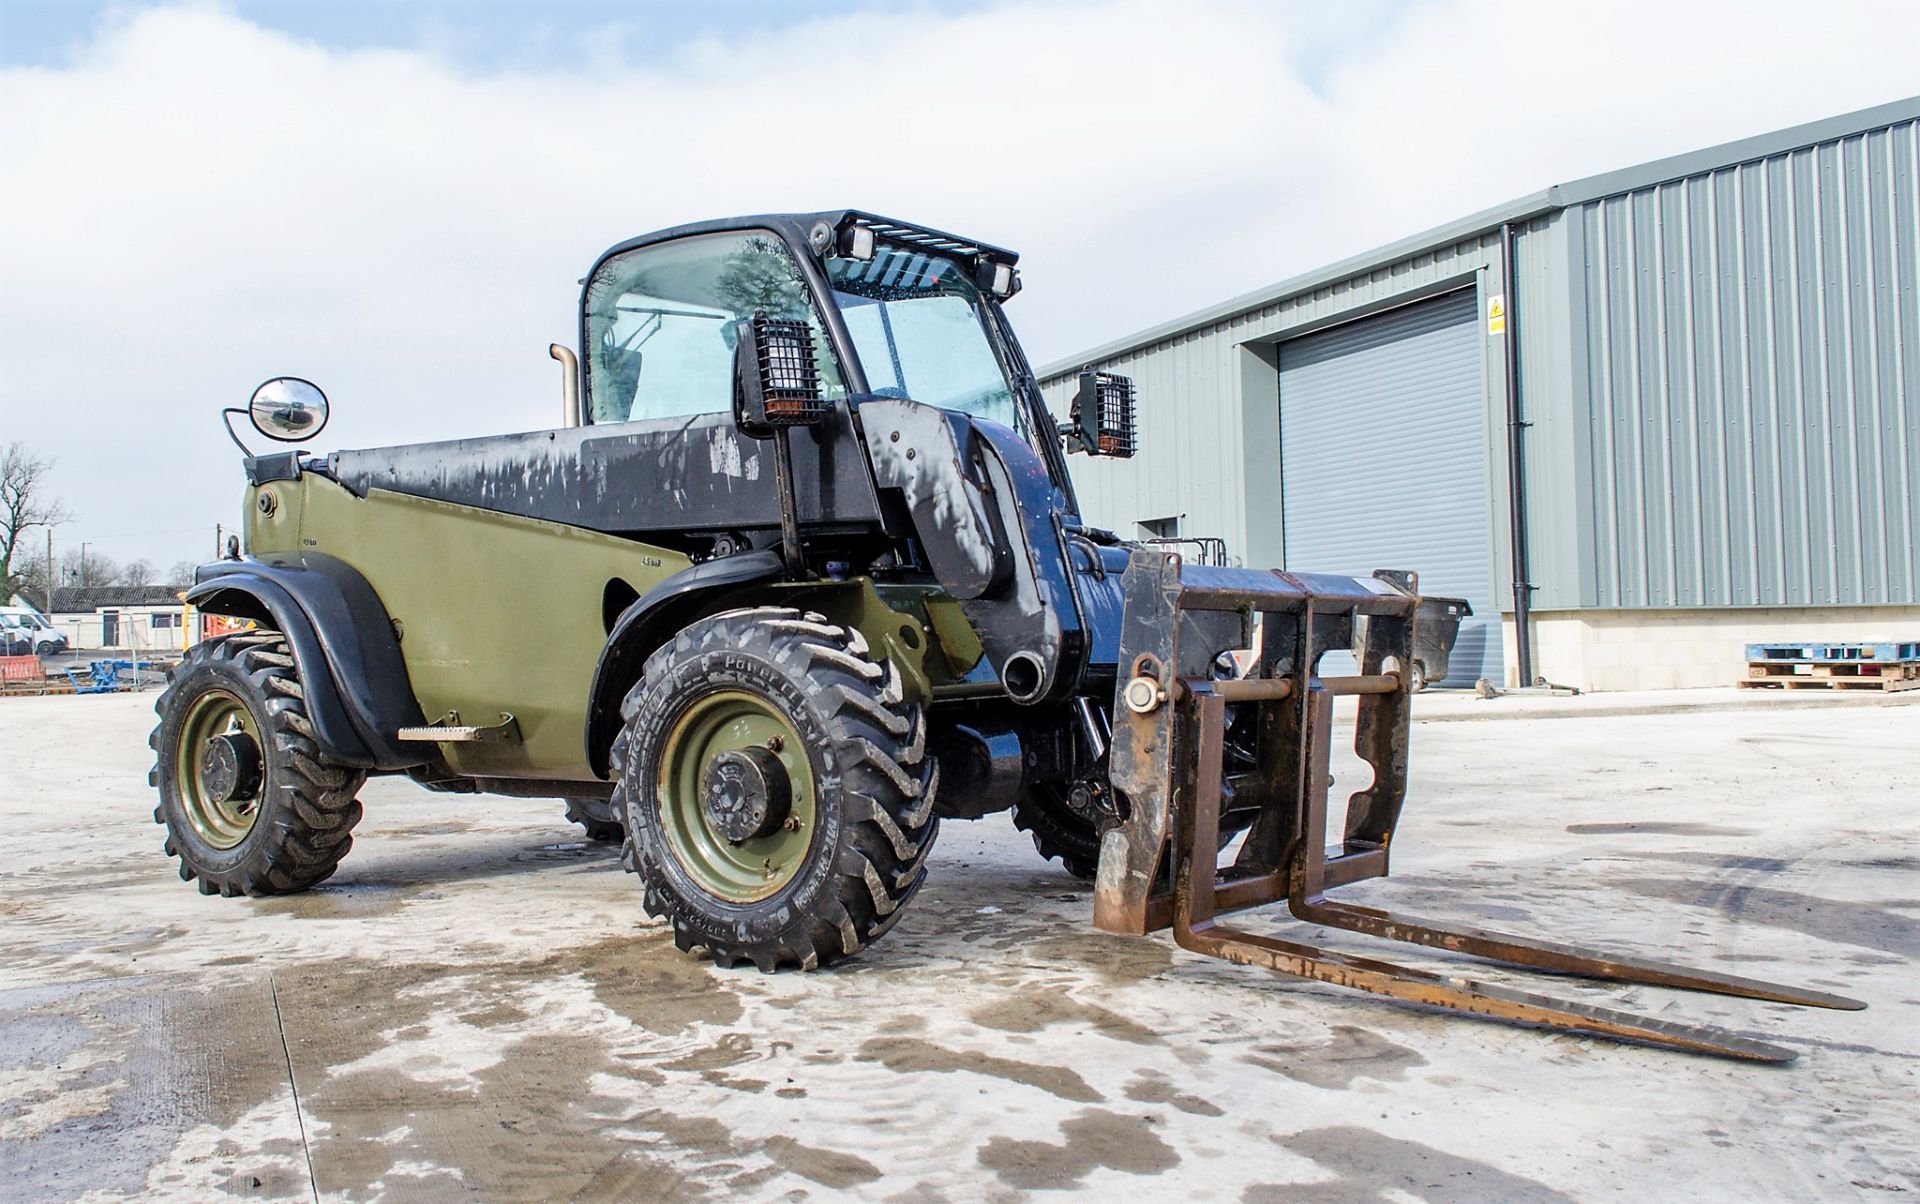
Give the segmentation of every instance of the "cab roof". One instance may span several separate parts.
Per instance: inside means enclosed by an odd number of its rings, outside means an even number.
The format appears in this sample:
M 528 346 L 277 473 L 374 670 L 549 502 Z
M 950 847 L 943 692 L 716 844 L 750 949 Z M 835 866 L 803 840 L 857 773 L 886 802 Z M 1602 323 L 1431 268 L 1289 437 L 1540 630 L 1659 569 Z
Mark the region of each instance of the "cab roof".
M 610 247 L 596 259 L 588 278 L 610 257 L 636 248 L 693 235 L 752 229 L 772 229 L 797 247 L 810 246 L 819 254 L 833 244 L 832 237 L 851 227 L 867 227 L 880 239 L 959 259 L 982 259 L 1011 266 L 1019 261 L 1016 251 L 858 210 L 849 209 L 806 213 L 763 214 L 717 219 L 680 225 L 635 237 Z

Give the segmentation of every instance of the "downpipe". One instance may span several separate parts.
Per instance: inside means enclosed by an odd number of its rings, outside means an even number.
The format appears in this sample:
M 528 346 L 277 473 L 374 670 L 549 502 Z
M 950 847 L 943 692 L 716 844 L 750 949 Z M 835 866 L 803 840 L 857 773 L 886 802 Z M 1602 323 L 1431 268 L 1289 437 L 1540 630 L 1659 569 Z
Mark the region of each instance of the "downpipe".
M 1523 420 L 1520 394 L 1515 260 L 1516 234 L 1511 222 L 1501 224 L 1502 255 L 1502 284 L 1505 309 L 1503 339 L 1505 406 L 1506 410 L 1511 554 L 1518 686 L 1525 689 L 1535 683 L 1531 635 L 1531 594 L 1534 589 L 1530 579 L 1523 437 L 1529 424 Z

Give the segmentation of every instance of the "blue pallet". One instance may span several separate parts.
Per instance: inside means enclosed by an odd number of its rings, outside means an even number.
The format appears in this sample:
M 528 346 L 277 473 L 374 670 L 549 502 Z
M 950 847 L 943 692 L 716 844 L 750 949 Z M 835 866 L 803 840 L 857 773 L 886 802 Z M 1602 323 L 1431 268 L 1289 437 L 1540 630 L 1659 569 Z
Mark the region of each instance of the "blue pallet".
M 1750 662 L 1811 663 L 1847 663 L 1858 662 L 1891 663 L 1920 660 L 1920 641 L 1863 643 L 1756 643 L 1746 645 L 1746 659 Z

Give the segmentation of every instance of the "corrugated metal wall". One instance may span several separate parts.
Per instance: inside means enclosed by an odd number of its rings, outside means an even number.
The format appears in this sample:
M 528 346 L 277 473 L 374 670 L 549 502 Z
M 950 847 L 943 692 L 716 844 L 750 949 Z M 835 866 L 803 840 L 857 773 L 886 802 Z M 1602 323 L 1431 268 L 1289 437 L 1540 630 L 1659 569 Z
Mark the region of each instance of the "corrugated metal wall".
M 1582 526 L 1590 529 L 1582 604 L 1607 608 L 1904 603 L 1920 602 L 1920 290 L 1919 123 L 1910 122 L 1583 204 L 1565 212 L 1573 281 L 1575 406 L 1584 410 L 1590 438 L 1577 468 L 1589 481 Z
M 1129 462 L 1074 456 L 1070 461 L 1086 520 L 1134 538 L 1139 520 L 1184 515 L 1182 534 L 1222 536 L 1235 560 L 1254 567 L 1281 567 L 1278 402 L 1273 347 L 1277 340 L 1472 283 L 1498 259 L 1498 234 L 1485 234 L 1440 247 L 1101 361 L 1097 367 L 1134 376 L 1139 396 L 1140 452 Z M 1041 381 L 1049 405 L 1064 423 L 1075 385 L 1074 376 L 1062 374 Z M 1349 449 L 1357 479 L 1379 464 L 1379 456 L 1356 442 Z
M 1550 203 L 1508 207 L 1519 226 L 1514 309 L 1519 330 L 1534 604 L 1538 609 L 1920 604 L 1920 159 L 1920 125 L 1910 101 L 1874 128 L 1826 126 L 1805 145 L 1729 166 L 1678 166 L 1667 183 L 1641 168 L 1543 193 Z M 1106 356 L 1096 366 L 1133 375 L 1140 386 L 1142 450 L 1132 462 L 1072 459 L 1088 520 L 1133 536 L 1139 520 L 1183 515 L 1183 534 L 1220 534 L 1246 565 L 1281 564 L 1276 343 L 1477 280 L 1483 296 L 1499 291 L 1499 230 L 1460 224 L 1438 246 L 1395 248 L 1391 259 Z M 1497 598 L 1510 606 L 1503 378 L 1498 339 L 1485 339 L 1487 506 Z M 1042 381 L 1049 402 L 1064 419 L 1074 379 L 1061 372 Z

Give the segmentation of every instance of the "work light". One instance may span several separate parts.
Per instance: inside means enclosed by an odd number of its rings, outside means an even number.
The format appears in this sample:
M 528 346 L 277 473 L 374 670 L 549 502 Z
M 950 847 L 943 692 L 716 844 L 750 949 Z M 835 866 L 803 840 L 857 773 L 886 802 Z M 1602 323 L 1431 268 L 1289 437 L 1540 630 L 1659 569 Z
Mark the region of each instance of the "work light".
M 805 320 L 773 318 L 759 312 L 741 324 L 747 329 L 737 373 L 744 430 L 813 425 L 824 419 L 827 407 L 823 394 L 811 328 Z
M 1072 404 L 1070 419 L 1082 450 L 1091 455 L 1131 458 L 1135 451 L 1135 387 L 1130 377 L 1087 369 L 1080 374 L 1078 389 Z

